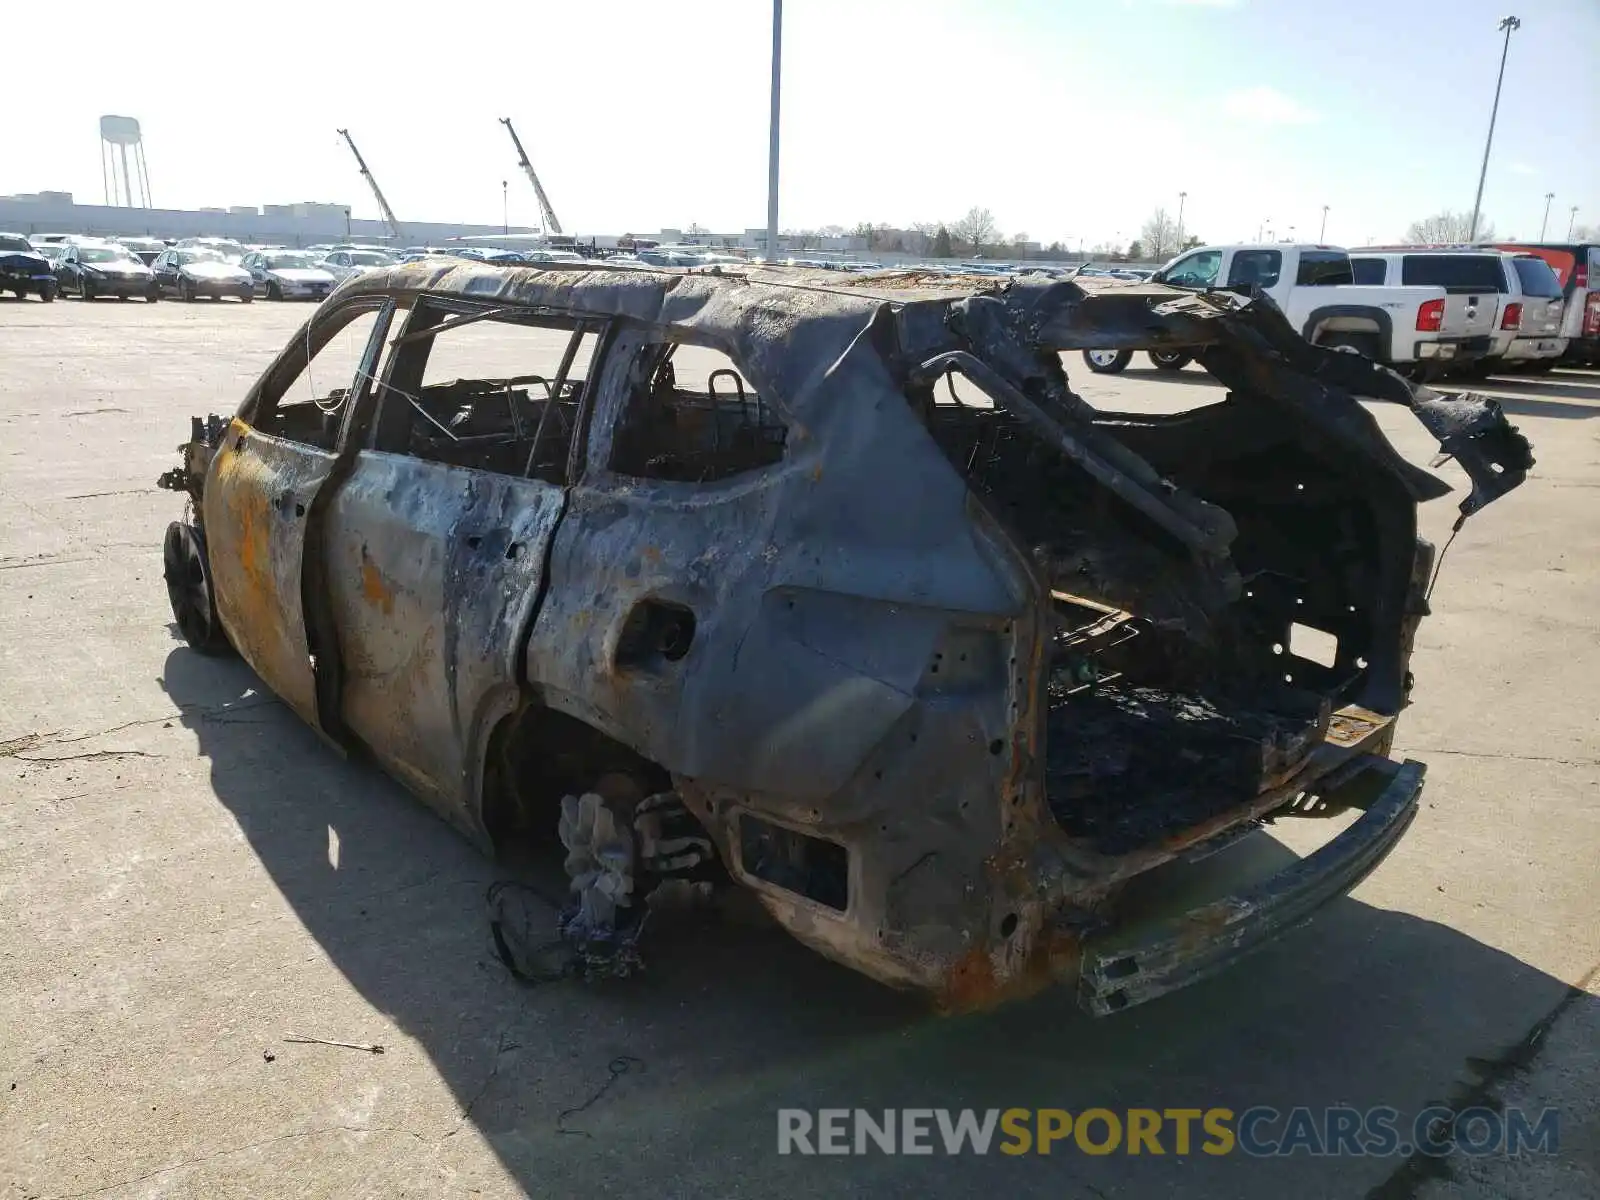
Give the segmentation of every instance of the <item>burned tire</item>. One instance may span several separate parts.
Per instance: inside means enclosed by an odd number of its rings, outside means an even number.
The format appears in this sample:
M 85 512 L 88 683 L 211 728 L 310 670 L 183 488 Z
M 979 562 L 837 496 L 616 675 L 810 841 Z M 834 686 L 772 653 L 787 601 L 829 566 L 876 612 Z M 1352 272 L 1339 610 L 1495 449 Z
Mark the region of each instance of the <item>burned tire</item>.
M 1111 350 L 1086 350 L 1082 352 L 1084 360 L 1091 372 L 1103 374 L 1115 374 L 1125 369 L 1132 358 L 1132 351 L 1126 350 L 1115 351 Z
M 1147 351 L 1148 356 L 1151 362 L 1157 369 L 1165 371 L 1179 371 L 1194 360 L 1192 354 L 1180 351 Z
M 198 653 L 215 656 L 229 653 L 231 647 L 218 619 L 203 535 L 197 527 L 181 522 L 172 522 L 167 528 L 163 549 L 164 577 L 175 622 L 186 643 Z

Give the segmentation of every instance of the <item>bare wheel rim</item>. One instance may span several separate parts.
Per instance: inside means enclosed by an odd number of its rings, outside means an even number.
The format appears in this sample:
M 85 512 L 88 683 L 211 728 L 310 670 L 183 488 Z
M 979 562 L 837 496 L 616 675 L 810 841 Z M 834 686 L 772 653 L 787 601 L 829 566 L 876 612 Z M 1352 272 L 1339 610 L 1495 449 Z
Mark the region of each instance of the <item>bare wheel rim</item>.
M 1112 365 L 1120 352 L 1113 350 L 1090 350 L 1085 353 L 1093 365 L 1102 367 Z

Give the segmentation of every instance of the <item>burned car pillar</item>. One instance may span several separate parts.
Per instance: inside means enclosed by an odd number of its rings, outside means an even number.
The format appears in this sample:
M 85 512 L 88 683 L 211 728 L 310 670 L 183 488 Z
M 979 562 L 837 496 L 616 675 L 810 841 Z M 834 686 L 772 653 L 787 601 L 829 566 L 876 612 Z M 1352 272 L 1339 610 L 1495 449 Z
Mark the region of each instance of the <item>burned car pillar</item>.
M 341 742 L 365 751 L 481 844 L 561 837 L 578 899 L 561 921 L 601 973 L 629 973 L 645 887 L 743 885 L 796 937 L 872 977 L 967 1008 L 1074 978 L 1091 1012 L 1115 1012 L 1219 969 L 1345 893 L 1395 845 L 1415 811 L 1423 767 L 1388 759 L 1432 555 L 1416 536 L 1415 505 L 1449 489 L 1396 455 L 1357 397 L 1406 405 L 1472 479 L 1462 518 L 1522 482 L 1532 454 L 1492 402 L 1419 390 L 1355 355 L 1307 347 L 1269 303 L 1160 286 L 873 276 L 514 269 L 426 262 L 351 281 L 328 304 L 381 312 L 349 391 L 262 411 L 266 429 L 205 427 L 167 483 L 201 501 L 206 478 L 225 482 L 199 509 L 274 516 L 259 545 L 244 533 L 179 532 L 168 582 L 202 643 L 219 625 L 271 685 Z M 1149 918 L 1123 901 L 1127 882 L 1274 819 L 1351 808 L 1363 814 L 1322 849 L 1276 877 L 1175 916 Z M 1096 411 L 1070 390 L 1060 354 L 1086 346 L 1190 351 L 1227 389 L 1211 404 L 1173 415 Z M 538 375 L 495 339 L 531 329 L 563 331 L 559 362 Z M 394 304 L 412 310 L 403 333 L 384 346 Z

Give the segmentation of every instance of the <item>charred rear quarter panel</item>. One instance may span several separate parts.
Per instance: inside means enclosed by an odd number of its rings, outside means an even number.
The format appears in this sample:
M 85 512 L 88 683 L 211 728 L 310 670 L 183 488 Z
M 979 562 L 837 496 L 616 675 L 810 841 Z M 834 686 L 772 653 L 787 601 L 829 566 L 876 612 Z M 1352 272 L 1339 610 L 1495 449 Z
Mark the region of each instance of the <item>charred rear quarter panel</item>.
M 884 979 L 933 988 L 1014 909 L 992 864 L 1004 840 L 1047 819 L 1033 778 L 1038 585 L 1020 556 L 969 495 L 863 334 L 814 384 L 795 393 L 765 389 L 790 420 L 790 454 L 783 464 L 714 485 L 653 482 L 596 471 L 575 490 L 553 541 L 548 596 L 537 614 L 528 652 L 529 682 L 555 707 L 590 721 L 666 767 L 720 844 L 725 859 L 782 923 L 812 946 Z M 739 866 L 738 813 L 744 810 L 850 847 L 850 901 L 843 915 L 753 878 Z M 695 642 L 682 660 L 620 664 L 617 652 L 630 612 L 655 598 L 686 606 L 696 614 Z

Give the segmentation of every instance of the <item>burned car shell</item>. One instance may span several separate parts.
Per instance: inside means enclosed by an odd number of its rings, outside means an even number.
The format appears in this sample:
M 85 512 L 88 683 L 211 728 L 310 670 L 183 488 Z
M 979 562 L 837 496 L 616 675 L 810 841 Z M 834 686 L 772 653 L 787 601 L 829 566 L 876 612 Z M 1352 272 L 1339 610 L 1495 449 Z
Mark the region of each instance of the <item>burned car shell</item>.
M 1395 454 L 1355 395 L 1406 403 L 1471 476 L 1463 517 L 1521 482 L 1532 455 L 1491 400 L 1436 396 L 1356 356 L 1308 347 L 1269 301 L 1143 284 L 514 268 L 426 261 L 355 276 L 327 301 L 227 424 L 197 429 L 171 485 L 198 499 L 206 577 L 223 630 L 270 687 L 328 737 L 370 754 L 482 847 L 493 848 L 511 724 L 558 713 L 661 770 L 714 839 L 724 865 L 796 937 L 877 979 L 968 1008 L 1072 978 L 1091 1012 L 1112 1012 L 1211 973 L 1346 892 L 1387 853 L 1414 815 L 1423 767 L 1387 759 L 1433 551 L 1416 537 L 1415 505 L 1449 488 Z M 376 452 L 365 445 L 405 366 L 401 351 L 369 386 L 382 344 L 418 297 L 570 316 L 601 332 L 562 486 Z M 644 478 L 613 469 L 619 428 L 638 395 L 640 349 L 667 336 L 725 351 L 788 429 L 780 460 L 711 484 Z M 1324 848 L 1268 882 L 1145 928 L 1129 924 L 1115 902 L 1127 880 L 1265 817 L 1352 805 L 1366 813 Z M 385 306 L 333 449 L 307 447 L 257 429 L 264 386 L 348 304 Z M 1188 348 L 1230 390 L 1225 402 L 1168 417 L 1094 412 L 1068 389 L 1059 351 L 1087 348 Z M 1194 725 L 1230 765 L 1198 798 L 1116 790 L 1149 782 L 1126 752 L 1094 757 L 1155 709 L 1168 730 Z M 1338 634 L 1336 663 L 1294 657 L 1288 633 L 1296 621 Z M 954 372 L 988 398 L 974 407 L 939 403 L 937 386 Z M 1141 632 L 1148 660 L 1120 658 L 1120 630 Z

